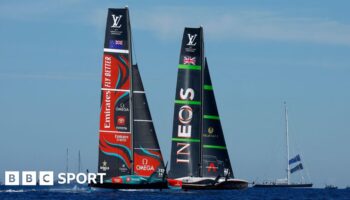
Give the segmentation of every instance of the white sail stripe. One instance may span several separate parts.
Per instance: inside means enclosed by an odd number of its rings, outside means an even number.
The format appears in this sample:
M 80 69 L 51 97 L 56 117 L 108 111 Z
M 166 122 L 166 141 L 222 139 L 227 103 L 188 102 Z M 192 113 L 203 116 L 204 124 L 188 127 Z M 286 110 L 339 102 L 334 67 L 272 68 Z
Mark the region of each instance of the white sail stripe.
M 101 88 L 101 90 L 108 91 L 117 91 L 126 92 L 130 92 L 130 90 L 122 89 L 117 89 L 105 88 Z
M 104 48 L 104 52 L 117 53 L 123 53 L 128 54 L 129 52 L 129 50 L 117 49 Z
M 160 149 L 146 148 L 133 148 L 136 149 L 144 149 L 149 150 L 160 151 Z
M 127 134 L 131 134 L 131 132 L 115 131 L 111 131 L 103 130 L 99 130 L 99 132 L 113 133 L 118 133 Z
M 148 120 L 138 119 L 134 119 L 135 122 L 152 122 L 152 120 Z
M 145 93 L 145 91 L 133 91 L 133 93 Z

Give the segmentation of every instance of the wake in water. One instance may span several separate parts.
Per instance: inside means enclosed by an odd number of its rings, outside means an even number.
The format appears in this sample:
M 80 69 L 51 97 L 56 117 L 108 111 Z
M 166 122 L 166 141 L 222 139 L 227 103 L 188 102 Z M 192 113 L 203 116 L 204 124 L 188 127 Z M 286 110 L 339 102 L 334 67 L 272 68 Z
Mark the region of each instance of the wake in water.
M 120 200 L 127 199 L 127 200 L 134 199 L 163 199 L 186 200 L 201 199 L 206 200 L 217 199 L 215 200 L 224 199 L 245 199 L 249 200 L 258 199 L 290 199 L 294 200 L 313 199 L 350 199 L 350 190 L 342 189 L 335 190 L 315 189 L 288 189 L 284 188 L 278 189 L 262 189 L 250 188 L 245 190 L 233 191 L 235 190 L 219 191 L 213 191 L 199 190 L 194 191 L 172 190 L 166 189 L 161 191 L 159 190 L 122 190 L 124 191 L 116 190 L 92 190 L 87 187 L 80 188 L 76 187 L 72 188 L 57 188 L 33 190 L 31 189 L 9 189 L 0 191 L 0 199 L 7 199 L 11 200 L 22 199 L 53 199 L 94 200 L 116 199 Z

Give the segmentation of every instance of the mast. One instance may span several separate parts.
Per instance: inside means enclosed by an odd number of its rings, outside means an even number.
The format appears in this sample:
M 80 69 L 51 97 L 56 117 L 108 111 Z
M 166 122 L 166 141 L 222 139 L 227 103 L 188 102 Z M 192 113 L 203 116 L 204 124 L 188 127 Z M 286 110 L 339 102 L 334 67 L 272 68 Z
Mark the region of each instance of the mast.
M 66 150 L 66 175 L 68 172 L 68 147 Z
M 81 169 L 81 160 L 80 149 L 78 152 L 78 173 L 80 173 Z
M 204 93 L 203 89 L 204 83 L 204 70 L 203 70 L 205 65 L 204 46 L 204 40 L 203 29 L 201 25 L 200 27 L 201 41 L 200 41 L 202 46 L 201 53 L 202 57 L 200 58 L 202 59 L 201 63 L 202 63 L 201 69 L 201 74 L 200 78 L 201 84 L 200 94 L 201 104 L 201 110 L 200 114 L 201 118 L 200 135 L 200 139 L 199 154 L 200 158 L 199 159 L 199 167 L 198 176 L 201 177 L 203 176 L 203 168 L 202 170 L 203 164 L 202 165 L 203 157 L 203 149 L 202 151 L 203 145 L 203 130 L 204 118 L 203 120 L 204 111 L 203 113 L 204 107 L 203 99 Z
M 285 112 L 285 117 L 286 131 L 285 129 L 286 135 L 286 142 L 287 158 L 287 182 L 289 186 L 290 183 L 290 174 L 289 157 L 289 136 L 288 119 L 288 114 L 286 102 L 284 102 Z
M 133 107 L 133 80 L 132 53 L 132 44 L 131 39 L 132 41 L 131 28 L 129 12 L 128 7 L 127 5 L 125 8 L 127 11 L 126 13 L 128 21 L 127 20 L 128 26 L 127 25 L 128 31 L 127 29 L 128 37 L 128 44 L 130 55 L 129 53 L 130 72 L 130 91 L 129 95 L 130 95 L 129 101 L 130 109 L 130 124 L 131 142 L 131 158 L 130 162 L 131 166 L 130 174 L 132 175 L 134 172 L 134 144 L 133 125 L 133 116 L 134 112 Z

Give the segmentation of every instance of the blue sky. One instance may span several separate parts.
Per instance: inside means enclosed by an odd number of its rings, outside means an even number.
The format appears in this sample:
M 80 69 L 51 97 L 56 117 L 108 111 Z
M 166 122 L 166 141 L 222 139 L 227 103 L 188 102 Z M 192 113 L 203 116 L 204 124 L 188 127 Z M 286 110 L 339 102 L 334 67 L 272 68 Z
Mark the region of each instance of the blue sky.
M 157 133 L 165 159 L 169 161 L 173 111 L 178 60 L 182 35 L 184 26 L 204 26 L 205 46 L 219 110 L 234 170 L 237 177 L 251 181 L 280 178 L 284 178 L 284 138 L 283 101 L 287 101 L 289 107 L 290 127 L 292 152 L 301 152 L 311 179 L 319 188 L 327 184 L 336 184 L 342 187 L 350 184 L 349 168 L 350 114 L 350 55 L 350 18 L 348 1 L 253 1 L 220 1 L 220 3 L 209 1 L 187 1 L 181 0 L 171 3 L 160 1 L 91 1 L 73 0 L 49 1 L 1 1 L 0 6 L 0 89 L 1 93 L 0 104 L 0 171 L 11 170 L 48 170 L 65 171 L 65 148 L 70 150 L 70 167 L 75 170 L 78 150 L 82 153 L 83 167 L 93 171 L 97 169 L 97 156 L 101 71 L 104 33 L 107 8 L 129 6 L 131 14 L 134 48 L 148 98 Z

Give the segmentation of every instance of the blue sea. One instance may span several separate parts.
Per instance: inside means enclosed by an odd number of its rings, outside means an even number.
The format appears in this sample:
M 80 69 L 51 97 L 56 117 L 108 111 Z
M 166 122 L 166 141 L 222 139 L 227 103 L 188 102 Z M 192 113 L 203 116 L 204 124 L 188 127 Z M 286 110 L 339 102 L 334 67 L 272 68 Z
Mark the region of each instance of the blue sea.
M 350 200 L 350 189 L 265 189 L 249 188 L 244 190 L 210 191 L 193 191 L 171 190 L 165 190 L 161 191 L 157 190 L 149 191 L 130 190 L 122 191 L 109 190 L 105 191 L 92 191 L 86 188 L 84 189 L 42 189 L 38 190 L 32 189 L 22 189 L 14 190 L 8 189 L 4 190 L 0 190 L 0 200 L 27 199 L 53 199 L 76 200 L 97 200 L 101 199 L 106 200 L 110 199 L 117 200 L 145 199 L 149 200 L 154 199 L 165 200 L 169 199 L 180 200 L 193 200 L 197 199 L 210 200 L 229 200 L 233 199 L 252 200 L 259 200 L 263 199 L 270 200 L 275 200 L 294 199 L 292 200 L 321 199 L 328 200 L 335 199 Z

